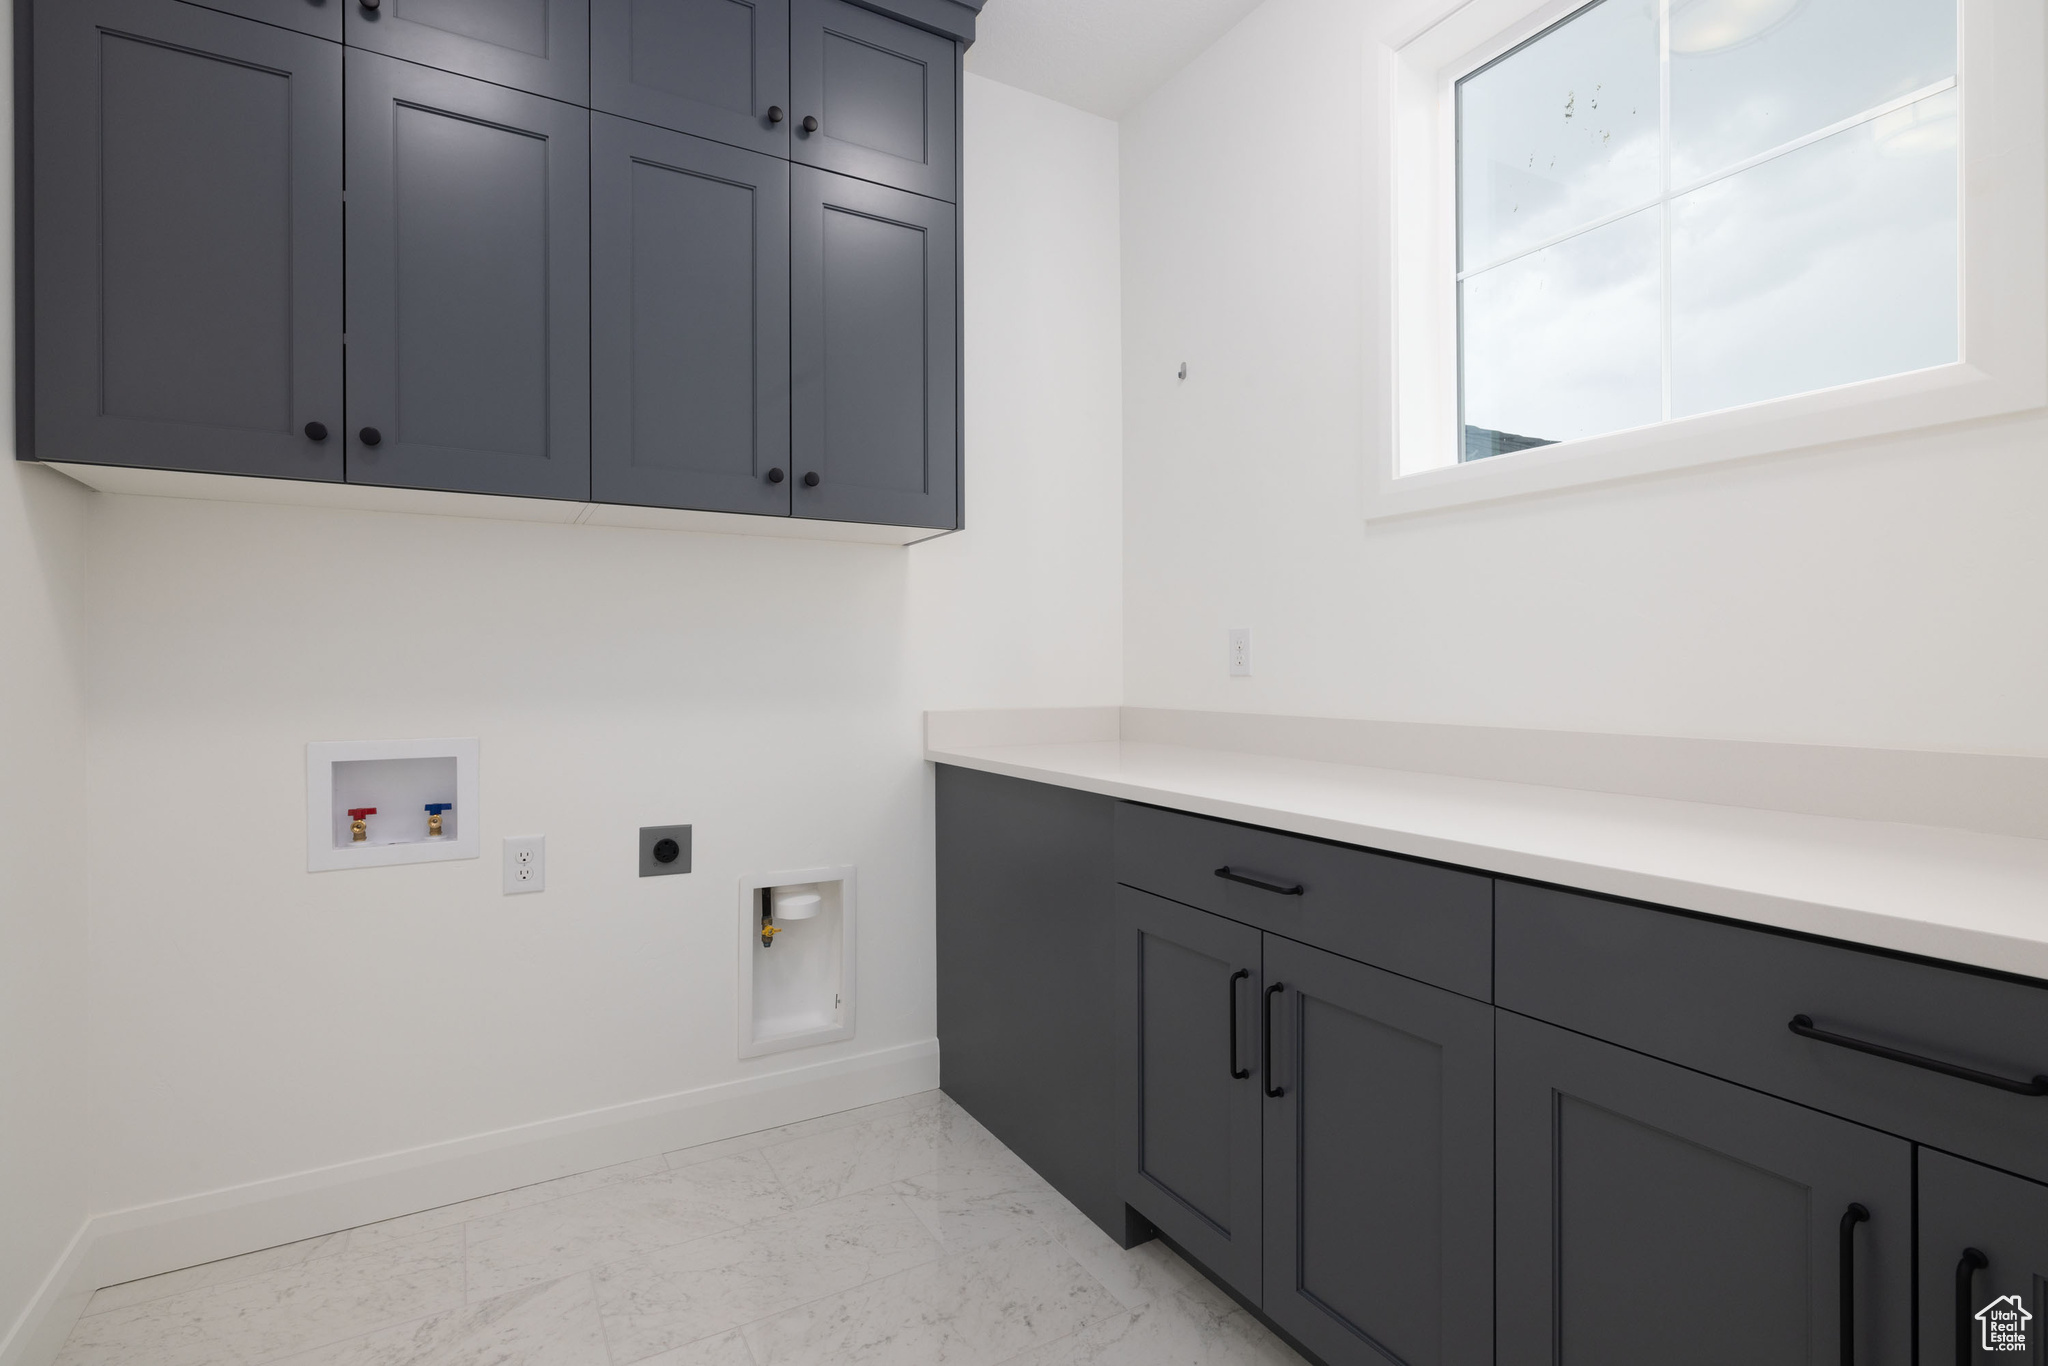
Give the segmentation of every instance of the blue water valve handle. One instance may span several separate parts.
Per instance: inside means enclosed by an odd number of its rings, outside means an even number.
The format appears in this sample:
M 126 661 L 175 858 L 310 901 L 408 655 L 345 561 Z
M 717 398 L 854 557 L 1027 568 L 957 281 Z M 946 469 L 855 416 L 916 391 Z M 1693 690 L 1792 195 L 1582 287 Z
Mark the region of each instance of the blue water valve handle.
M 428 803 L 424 808 L 428 814 L 438 815 L 454 808 L 454 803 Z

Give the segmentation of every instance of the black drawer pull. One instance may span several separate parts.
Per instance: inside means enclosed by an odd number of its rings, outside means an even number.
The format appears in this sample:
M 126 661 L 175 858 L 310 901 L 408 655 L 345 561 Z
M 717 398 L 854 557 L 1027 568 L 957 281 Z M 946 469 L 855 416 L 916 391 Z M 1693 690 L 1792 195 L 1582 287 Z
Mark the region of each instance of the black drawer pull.
M 1955 1356 L 1956 1366 L 1971 1366 L 1974 1316 L 1971 1307 L 1974 1297 L 1974 1279 L 1977 1272 L 1988 1269 L 1989 1258 L 1976 1247 L 1965 1248 L 1956 1270 L 1955 1285 Z
M 1826 1043 L 2025 1096 L 2048 1097 L 2048 1075 L 2038 1075 L 2028 1081 L 2019 1081 L 1859 1039 L 1818 1029 L 1810 1016 L 1802 1014 L 1794 1016 L 1787 1027 L 1797 1035 Z
M 1870 1211 L 1860 1203 L 1851 1203 L 1845 1211 L 1839 1224 L 1840 1328 L 1840 1360 L 1843 1366 L 1855 1366 L 1855 1334 L 1854 1235 L 1856 1226 L 1871 1219 Z
M 1274 1032 L 1271 1011 L 1272 999 L 1284 990 L 1284 984 L 1275 982 L 1265 990 L 1262 1015 L 1263 1035 L 1263 1063 L 1265 1075 L 1265 1095 L 1269 1098 L 1282 1098 L 1285 1094 L 1285 1088 L 1273 1086 L 1272 1040 Z
M 1289 896 L 1302 896 L 1306 888 L 1300 883 L 1287 884 L 1277 883 L 1254 876 L 1238 873 L 1227 865 L 1215 870 L 1214 876 L 1277 894 Z
M 1251 977 L 1250 969 L 1240 969 L 1233 973 L 1228 983 L 1229 1059 L 1229 1072 L 1232 1079 L 1237 1080 L 1248 1079 L 1251 1075 L 1250 1069 L 1240 1069 L 1238 1055 L 1238 998 L 1237 985 L 1239 981 Z

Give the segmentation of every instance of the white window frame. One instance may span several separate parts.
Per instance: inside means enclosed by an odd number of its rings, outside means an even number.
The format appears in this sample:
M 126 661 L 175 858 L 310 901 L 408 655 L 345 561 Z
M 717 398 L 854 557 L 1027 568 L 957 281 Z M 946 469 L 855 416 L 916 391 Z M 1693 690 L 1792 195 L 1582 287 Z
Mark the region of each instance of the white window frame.
M 1367 185 L 1380 190 L 1383 268 L 1367 315 L 1384 318 L 1383 410 L 1369 424 L 1366 516 L 1373 521 L 1631 479 L 2048 407 L 2048 102 L 2044 97 L 2048 28 L 2040 3 L 1958 0 L 1960 358 L 1953 363 L 1468 462 L 1459 462 L 1456 174 L 1456 85 L 1460 79 L 1586 5 L 1586 0 L 1429 0 L 1427 11 L 1372 38 L 1368 88 L 1380 91 L 1379 126 L 1368 139 Z

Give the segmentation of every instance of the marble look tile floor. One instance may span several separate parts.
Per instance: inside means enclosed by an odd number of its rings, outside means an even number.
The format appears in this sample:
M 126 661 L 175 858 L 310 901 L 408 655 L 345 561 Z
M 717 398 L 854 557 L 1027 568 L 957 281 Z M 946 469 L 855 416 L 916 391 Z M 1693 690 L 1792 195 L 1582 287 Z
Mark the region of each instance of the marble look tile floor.
M 57 1362 L 59 1366 L 835 1366 L 1301 1366 L 1301 1358 L 1159 1242 L 1123 1251 L 947 1097 L 933 1092 L 475 1200 L 98 1291 Z

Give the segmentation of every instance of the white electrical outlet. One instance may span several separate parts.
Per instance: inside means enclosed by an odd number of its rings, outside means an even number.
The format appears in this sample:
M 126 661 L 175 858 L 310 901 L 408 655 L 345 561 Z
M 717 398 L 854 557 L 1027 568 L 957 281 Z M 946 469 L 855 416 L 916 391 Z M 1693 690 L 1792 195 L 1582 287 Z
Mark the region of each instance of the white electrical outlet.
M 1248 677 L 1252 675 L 1251 656 L 1251 632 L 1249 628 L 1231 628 L 1228 633 L 1228 672 L 1231 677 Z
M 503 892 L 507 895 L 543 892 L 545 885 L 545 836 L 506 837 L 503 842 Z

